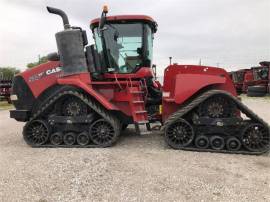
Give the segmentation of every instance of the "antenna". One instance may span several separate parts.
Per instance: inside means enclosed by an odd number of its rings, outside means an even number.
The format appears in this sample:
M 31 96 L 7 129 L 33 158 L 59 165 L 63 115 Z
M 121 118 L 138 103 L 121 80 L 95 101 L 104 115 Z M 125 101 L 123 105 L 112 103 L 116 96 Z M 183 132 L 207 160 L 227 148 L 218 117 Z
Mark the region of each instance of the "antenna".
M 172 62 L 172 57 L 170 55 L 169 59 L 169 63 L 171 66 Z
M 202 61 L 200 57 L 199 63 L 200 67 L 202 65 Z

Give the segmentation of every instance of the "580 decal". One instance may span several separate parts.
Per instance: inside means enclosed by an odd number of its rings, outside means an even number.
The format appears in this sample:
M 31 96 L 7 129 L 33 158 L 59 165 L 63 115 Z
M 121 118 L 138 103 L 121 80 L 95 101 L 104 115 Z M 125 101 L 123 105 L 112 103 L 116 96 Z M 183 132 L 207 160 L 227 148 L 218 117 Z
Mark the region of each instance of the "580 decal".
M 49 69 L 45 71 L 41 72 L 30 77 L 29 78 L 29 82 L 32 82 L 40 79 L 47 76 L 58 73 L 62 71 L 61 67 L 54 67 L 56 68 Z

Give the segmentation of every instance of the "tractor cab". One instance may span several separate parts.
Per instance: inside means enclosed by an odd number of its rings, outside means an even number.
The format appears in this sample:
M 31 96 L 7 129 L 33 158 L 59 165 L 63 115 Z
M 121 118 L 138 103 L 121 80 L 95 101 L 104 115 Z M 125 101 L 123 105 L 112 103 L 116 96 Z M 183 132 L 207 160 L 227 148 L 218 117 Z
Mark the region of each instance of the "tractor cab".
M 268 80 L 269 68 L 266 66 L 260 66 L 256 67 L 252 67 L 254 78 L 255 81 L 264 80 Z
M 234 72 L 232 72 L 232 78 L 235 84 L 236 83 L 242 83 L 244 80 L 244 75 L 247 70 L 246 69 L 242 69 Z
M 108 9 L 104 8 L 101 17 L 91 21 L 90 26 L 95 41 L 95 45 L 94 49 L 96 57 L 95 59 L 96 63 L 95 68 L 98 72 L 106 73 L 129 74 L 135 73 L 143 67 L 149 68 L 152 66 L 153 50 L 153 36 L 157 29 L 157 23 L 150 17 L 142 15 L 132 15 L 106 16 Z

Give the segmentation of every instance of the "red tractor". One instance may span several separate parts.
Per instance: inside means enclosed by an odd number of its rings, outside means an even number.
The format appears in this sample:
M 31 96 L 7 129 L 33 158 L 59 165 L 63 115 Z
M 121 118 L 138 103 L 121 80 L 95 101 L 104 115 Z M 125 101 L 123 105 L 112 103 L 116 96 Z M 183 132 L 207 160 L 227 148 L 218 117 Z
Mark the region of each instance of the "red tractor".
M 245 79 L 245 75 L 248 70 L 249 69 L 242 69 L 232 72 L 231 73 L 231 77 L 233 81 L 235 88 L 238 94 L 244 93 L 243 92 L 243 88 Z
M 164 137 L 169 146 L 175 149 L 253 154 L 260 154 L 269 150 L 270 139 L 269 128 L 267 124 L 237 99 L 235 89 L 227 72 L 220 68 L 192 65 L 170 65 L 165 69 L 163 87 L 155 81 L 152 69 L 153 37 L 157 29 L 157 24 L 151 17 L 140 15 L 107 16 L 107 10 L 105 6 L 100 19 L 92 20 L 90 26 L 96 44 L 87 46 L 86 32 L 79 27 L 70 26 L 67 16 L 63 11 L 55 8 L 47 7 L 48 12 L 62 16 L 64 30 L 55 34 L 58 52 L 48 56 L 50 62 L 41 65 L 17 75 L 14 79 L 12 101 L 16 109 L 9 112 L 11 117 L 19 121 L 27 122 L 23 130 L 23 136 L 26 143 L 33 147 L 107 147 L 115 144 L 121 133 L 129 124 L 133 124 L 138 134 L 146 134 L 150 132 L 152 123 L 161 122 Z M 245 114 L 246 119 L 242 118 L 240 114 Z
M 252 67 L 251 69 L 253 77 L 253 81 L 248 85 L 247 91 L 247 95 L 253 97 L 258 97 L 265 96 L 269 90 L 270 66 L 270 62 L 264 61 L 259 63 L 261 66 L 256 67 Z
M 2 74 L 0 77 L 0 99 L 3 100 L 8 101 L 6 102 L 11 103 L 10 96 L 10 90 L 12 86 L 12 79 L 10 78 L 5 78 Z
M 244 80 L 243 85 L 242 92 L 246 94 L 248 90 L 248 86 L 253 85 L 254 81 L 253 75 L 253 71 L 251 69 L 247 69 L 244 76 Z

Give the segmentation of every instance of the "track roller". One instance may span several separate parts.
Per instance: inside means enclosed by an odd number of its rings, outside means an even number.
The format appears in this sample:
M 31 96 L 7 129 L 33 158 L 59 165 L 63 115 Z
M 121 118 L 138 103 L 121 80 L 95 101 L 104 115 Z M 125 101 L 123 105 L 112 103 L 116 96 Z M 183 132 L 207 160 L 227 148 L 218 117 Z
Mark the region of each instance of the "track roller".
M 229 137 L 226 142 L 226 148 L 230 151 L 237 151 L 241 148 L 241 144 L 240 140 L 235 137 Z
M 173 148 L 175 149 L 179 149 L 183 147 L 188 146 L 193 140 L 195 135 L 192 127 L 188 122 L 183 119 L 178 119 L 178 120 L 168 125 L 167 126 L 165 130 L 165 139 L 168 144 Z
M 50 142 L 54 145 L 59 145 L 63 143 L 63 134 L 60 132 L 56 132 L 52 134 L 50 138 Z
M 66 145 L 71 145 L 75 144 L 76 140 L 76 134 L 73 132 L 69 132 L 65 134 L 63 140 Z
M 84 146 L 88 144 L 90 139 L 88 133 L 85 131 L 81 133 L 77 136 L 77 143 L 80 145 Z
M 44 144 L 48 141 L 50 134 L 50 130 L 49 126 L 46 121 L 40 120 L 32 120 L 26 124 L 23 130 L 23 136 L 26 143 L 32 146 L 38 146 Z
M 198 136 L 195 140 L 195 145 L 196 147 L 201 149 L 205 149 L 209 147 L 209 141 L 208 137 L 204 135 L 202 135 Z
M 211 137 L 210 138 L 210 145 L 212 149 L 217 150 L 222 150 L 224 148 L 225 144 L 224 138 L 220 136 L 215 135 Z

